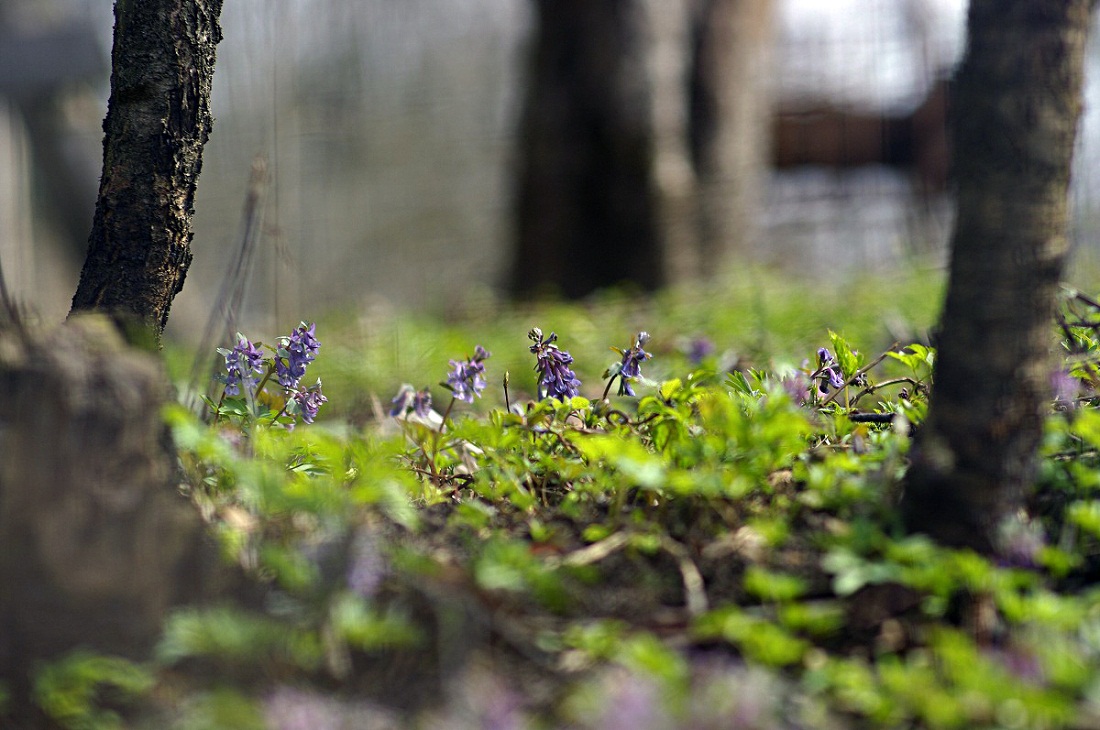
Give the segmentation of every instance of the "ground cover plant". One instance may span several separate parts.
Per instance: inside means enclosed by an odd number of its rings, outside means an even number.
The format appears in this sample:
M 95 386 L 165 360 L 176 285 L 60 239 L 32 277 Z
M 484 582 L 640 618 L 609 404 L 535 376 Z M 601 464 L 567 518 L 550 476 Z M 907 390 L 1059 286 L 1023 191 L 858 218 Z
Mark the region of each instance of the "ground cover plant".
M 1006 530 L 998 558 L 945 548 L 901 530 L 895 508 L 913 433 L 924 419 L 936 351 L 923 336 L 934 312 L 904 306 L 909 293 L 895 286 L 898 325 L 859 325 L 829 329 L 828 294 L 796 307 L 759 298 L 733 321 L 725 302 L 714 302 L 717 329 L 705 329 L 706 307 L 651 306 L 626 297 L 583 308 L 543 307 L 500 317 L 489 327 L 405 324 L 403 346 L 431 343 L 402 362 L 353 374 L 354 347 L 340 352 L 341 326 L 304 323 L 267 349 L 242 335 L 222 353 L 221 385 L 205 419 L 178 405 L 168 411 L 181 461 L 181 487 L 206 518 L 226 554 L 266 588 L 259 600 L 180 611 L 168 622 L 155 659 L 144 665 L 79 653 L 40 669 L 36 685 L 39 705 L 62 727 L 485 727 L 504 728 L 1093 727 L 1100 723 L 1100 412 L 1100 302 L 1068 289 L 1054 331 L 1062 342 L 1041 473 L 1026 510 Z M 327 393 L 301 385 L 321 372 Z M 762 333 L 788 315 L 793 325 Z

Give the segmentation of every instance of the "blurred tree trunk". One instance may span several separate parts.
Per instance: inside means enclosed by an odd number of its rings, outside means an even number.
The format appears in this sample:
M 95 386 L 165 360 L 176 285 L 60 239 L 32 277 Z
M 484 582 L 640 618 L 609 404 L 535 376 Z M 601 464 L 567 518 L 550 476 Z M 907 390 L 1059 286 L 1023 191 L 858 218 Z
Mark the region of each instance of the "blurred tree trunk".
M 732 259 L 734 254 L 749 252 L 753 246 L 771 148 L 770 129 L 773 111 L 770 92 L 774 23 L 774 0 L 697 0 L 691 81 L 690 149 L 698 183 L 699 259 L 702 267 L 692 275 L 704 275 Z
M 30 674 L 42 663 L 78 648 L 143 659 L 160 636 L 162 622 L 171 606 L 235 594 L 243 585 L 237 572 L 224 567 L 197 511 L 177 490 L 176 465 L 160 410 L 168 397 L 167 377 L 156 357 L 125 345 L 110 321 L 98 316 L 77 316 L 53 332 L 29 334 L 6 323 L 0 331 L 0 452 L 0 626 L 0 680 L 6 682 L 16 715 L 30 711 Z
M 209 105 L 216 45 L 222 39 L 218 20 L 223 0 L 116 0 L 110 105 L 105 122 L 104 165 L 87 256 L 71 310 L 103 310 L 123 319 L 137 317 L 158 339 L 165 325 L 172 300 L 181 289 L 191 258 L 191 220 L 196 184 L 212 122 Z
M 1067 190 L 1082 93 L 1083 59 L 1091 0 L 971 0 L 968 51 L 958 75 L 953 105 L 958 198 L 948 290 L 929 416 L 918 439 L 901 508 L 910 529 L 927 533 L 944 543 L 994 551 L 999 524 L 1020 502 L 1033 476 L 1036 453 L 1049 400 L 1054 297 L 1067 251 Z
M 521 129 L 516 248 L 511 288 L 517 295 L 545 290 L 576 298 L 601 287 L 630 282 L 646 290 L 715 270 L 729 251 L 743 243 L 764 169 L 768 105 L 762 66 L 771 40 L 771 0 L 536 0 L 537 18 L 532 71 Z M 692 144 L 697 135 L 695 163 L 693 169 Z
M 657 138 L 655 87 L 650 74 L 650 36 L 656 31 L 647 0 L 538 0 L 533 63 L 520 133 L 521 155 L 517 209 L 518 241 L 512 288 L 518 294 L 547 290 L 570 297 L 582 296 L 600 287 L 630 281 L 650 290 L 665 283 L 665 258 L 662 246 L 654 148 L 666 142 Z M 667 140 L 674 146 L 682 136 L 674 115 L 687 107 L 672 100 Z M 669 7 L 683 8 L 683 0 L 658 0 L 665 4 L 667 18 Z M 668 58 L 677 59 L 682 54 L 673 47 Z

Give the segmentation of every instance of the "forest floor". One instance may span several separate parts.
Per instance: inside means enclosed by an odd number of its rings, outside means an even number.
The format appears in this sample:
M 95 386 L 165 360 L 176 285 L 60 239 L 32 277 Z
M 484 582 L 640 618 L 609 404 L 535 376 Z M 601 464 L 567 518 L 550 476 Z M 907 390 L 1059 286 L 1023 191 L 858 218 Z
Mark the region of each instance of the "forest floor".
M 316 363 L 327 397 L 315 424 L 280 427 L 296 414 L 276 397 L 213 397 L 214 414 L 201 421 L 182 407 L 169 410 L 181 462 L 181 490 L 203 514 L 228 559 L 263 588 L 254 600 L 183 609 L 171 616 L 155 656 L 138 668 L 149 681 L 129 693 L 107 672 L 85 680 L 82 700 L 70 682 L 52 685 L 53 706 L 79 706 L 57 722 L 67 727 L 316 728 L 1100 728 L 1100 417 L 1091 383 L 1100 352 L 1093 338 L 1100 311 L 1067 293 L 1063 310 L 1070 382 L 1053 403 L 1035 487 L 994 556 L 946 548 L 902 530 L 896 513 L 912 437 L 925 415 L 934 355 L 925 336 L 939 305 L 939 276 L 919 273 L 813 290 L 754 274 L 726 288 L 647 300 L 615 295 L 585 305 L 498 309 L 483 302 L 444 321 L 427 317 L 342 317 L 318 323 Z M 561 398 L 544 398 L 535 363 L 581 381 Z M 89 657 L 76 656 L 60 668 L 78 676 Z

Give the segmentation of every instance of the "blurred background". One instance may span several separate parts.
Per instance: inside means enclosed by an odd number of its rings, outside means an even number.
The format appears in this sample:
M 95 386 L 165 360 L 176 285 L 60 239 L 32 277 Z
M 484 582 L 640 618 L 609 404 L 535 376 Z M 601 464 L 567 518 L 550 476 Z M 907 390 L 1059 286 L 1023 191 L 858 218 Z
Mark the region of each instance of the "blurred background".
M 618 112 L 647 120 L 641 145 L 652 172 L 642 188 L 656 202 L 642 210 L 623 206 L 628 220 L 653 219 L 659 238 L 675 241 L 653 260 L 662 273 L 648 280 L 625 263 L 620 275 L 649 287 L 688 280 L 701 272 L 756 263 L 812 278 L 917 266 L 941 267 L 952 214 L 947 164 L 945 84 L 962 51 L 966 0 L 746 0 L 755 16 L 721 18 L 722 0 L 607 0 L 606 7 L 641 7 L 634 15 L 558 18 L 552 9 L 585 4 L 539 0 L 237 0 L 224 6 L 213 101 L 215 126 L 206 150 L 195 208 L 194 262 L 172 312 L 168 335 L 189 341 L 199 335 L 242 237 L 242 218 L 255 160 L 265 165 L 255 210 L 255 265 L 241 318 L 251 329 L 277 333 L 329 310 L 410 309 L 448 311 L 524 289 L 579 294 L 615 280 L 615 271 L 592 281 L 554 280 L 557 259 L 576 265 L 593 248 L 582 235 L 562 250 L 544 238 L 592 201 L 561 201 L 553 185 L 580 187 L 578 168 L 616 163 L 579 161 L 581 145 L 554 115 L 579 103 L 565 71 L 571 62 L 599 64 L 608 43 L 579 41 L 605 22 L 640 60 Z M 0 263 L 13 294 L 49 322 L 65 316 L 75 286 L 91 221 L 101 159 L 101 126 L 107 103 L 113 4 L 100 0 L 0 0 Z M 1087 266 L 1097 256 L 1100 49 L 1093 43 L 1073 192 L 1075 261 Z M 645 257 L 648 228 L 638 227 L 615 250 L 619 261 Z M 731 101 L 713 90 L 725 84 L 738 111 L 727 131 L 712 119 Z M 739 141 L 722 146 L 723 133 Z

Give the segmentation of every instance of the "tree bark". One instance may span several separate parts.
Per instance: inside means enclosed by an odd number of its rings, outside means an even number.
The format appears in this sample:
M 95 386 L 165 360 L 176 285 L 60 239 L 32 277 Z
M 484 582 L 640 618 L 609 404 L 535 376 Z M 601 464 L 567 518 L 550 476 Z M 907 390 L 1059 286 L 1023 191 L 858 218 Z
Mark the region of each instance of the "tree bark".
M 191 219 L 197 179 L 201 169 L 203 147 L 211 131 L 210 95 L 217 43 L 222 39 L 219 18 L 223 0 L 116 0 L 110 104 L 104 125 L 105 134 L 103 171 L 86 260 L 71 310 L 103 310 L 123 319 L 136 317 L 160 339 L 174 296 L 181 290 L 191 258 Z
M 517 249 L 511 287 L 518 296 L 546 290 L 569 297 L 580 297 L 600 287 L 630 281 L 647 290 L 665 284 L 654 161 L 654 86 L 649 76 L 648 39 L 652 30 L 645 0 L 536 0 L 537 18 L 531 79 L 521 127 L 521 156 L 517 210 Z M 670 5 L 682 5 L 681 0 L 664 0 Z
M 1077 124 L 1082 104 L 1083 58 L 1091 0 L 971 0 L 968 51 L 958 74 L 953 105 L 958 202 L 946 303 L 942 316 L 934 387 L 928 418 L 918 438 L 901 507 L 909 529 L 927 533 L 944 543 L 991 552 L 996 548 L 998 526 L 1020 504 L 1033 476 L 1036 454 L 1050 397 L 1052 322 L 1056 291 L 1067 251 L 1067 192 Z
M 127 346 L 109 321 L 98 316 L 77 316 L 52 333 L 30 333 L 5 325 L 0 333 L 0 454 L 0 655 L 0 679 L 7 683 L 17 714 L 29 707 L 30 674 L 40 663 L 79 648 L 144 659 L 160 635 L 162 622 L 171 606 L 227 595 L 239 586 L 239 577 L 219 560 L 217 545 L 207 534 L 200 515 L 177 489 L 175 459 L 160 411 L 168 396 L 165 373 L 156 357 Z

